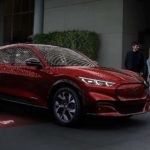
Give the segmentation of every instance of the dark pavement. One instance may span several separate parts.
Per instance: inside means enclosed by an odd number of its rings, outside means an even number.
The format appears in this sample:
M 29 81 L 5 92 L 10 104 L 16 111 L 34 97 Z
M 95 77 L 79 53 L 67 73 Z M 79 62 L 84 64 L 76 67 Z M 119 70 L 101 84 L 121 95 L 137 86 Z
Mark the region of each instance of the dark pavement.
M 21 108 L 17 108 L 10 110 L 10 105 L 9 107 L 3 108 L 0 113 L 0 150 L 150 150 L 150 113 L 145 114 L 133 117 L 129 119 L 115 119 L 107 118 L 93 117 L 87 116 L 80 126 L 72 128 L 66 127 L 62 127 L 56 124 L 50 119 L 47 111 L 39 110 L 33 110 Z

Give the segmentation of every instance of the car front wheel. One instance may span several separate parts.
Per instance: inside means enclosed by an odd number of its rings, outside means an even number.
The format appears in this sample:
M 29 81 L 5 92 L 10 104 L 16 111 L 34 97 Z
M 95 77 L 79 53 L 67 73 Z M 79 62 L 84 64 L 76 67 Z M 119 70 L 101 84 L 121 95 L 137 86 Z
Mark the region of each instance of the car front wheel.
M 56 121 L 62 125 L 70 125 L 74 124 L 78 122 L 80 117 L 81 117 L 81 108 L 79 95 L 77 93 L 73 88 L 68 87 L 64 87 L 57 90 L 54 95 L 52 105 L 53 114 Z

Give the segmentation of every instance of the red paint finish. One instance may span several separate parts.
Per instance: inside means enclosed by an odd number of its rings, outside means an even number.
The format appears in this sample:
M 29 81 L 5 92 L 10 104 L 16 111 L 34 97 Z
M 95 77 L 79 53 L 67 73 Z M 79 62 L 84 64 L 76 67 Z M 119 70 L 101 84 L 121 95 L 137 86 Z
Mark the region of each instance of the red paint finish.
M 107 68 L 98 67 L 72 66 L 58 66 L 54 67 L 49 65 L 47 61 L 42 55 L 39 51 L 36 45 L 28 44 L 15 44 L 1 47 L 0 50 L 13 49 L 20 49 L 24 48 L 29 49 L 34 53 L 41 62 L 43 66 L 41 67 L 23 65 L 12 63 L 0 63 L 0 94 L 18 98 L 17 102 L 47 108 L 49 107 L 49 103 L 52 99 L 50 98 L 53 93 L 51 93 L 52 89 L 57 83 L 62 82 L 65 84 L 73 86 L 79 90 L 82 94 L 85 105 L 87 112 L 85 113 L 90 113 L 98 115 L 109 116 L 121 116 L 137 114 L 142 113 L 149 111 L 150 107 L 146 86 L 144 84 L 144 80 L 135 73 L 126 70 Z M 92 79 L 106 81 L 115 83 L 111 86 L 107 86 L 87 83 L 83 82 L 79 77 L 89 78 Z M 14 123 L 8 120 L 8 124 Z M 19 100 L 23 98 L 23 101 Z

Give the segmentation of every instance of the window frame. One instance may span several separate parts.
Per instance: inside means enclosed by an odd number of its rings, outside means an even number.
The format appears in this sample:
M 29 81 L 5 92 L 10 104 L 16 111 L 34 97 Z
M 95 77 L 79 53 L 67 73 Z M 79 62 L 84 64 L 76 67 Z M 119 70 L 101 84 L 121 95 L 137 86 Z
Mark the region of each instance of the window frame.
M 32 47 L 26 46 L 22 46 L 18 45 L 20 46 L 12 46 L 8 47 L 0 48 L 0 52 L 6 50 L 11 50 L 12 51 L 10 56 L 9 57 L 9 61 L 11 62 L 7 63 L 1 63 L 0 61 L 0 65 L 6 65 L 21 66 L 32 67 L 34 66 L 29 66 L 24 63 L 20 64 L 22 63 L 16 63 L 16 50 L 20 48 L 21 49 L 26 49 L 30 51 L 35 55 L 33 56 L 37 56 L 35 57 L 30 57 L 26 59 L 33 58 L 35 58 L 39 60 L 43 67 L 44 66 L 45 66 L 42 60 L 38 55 L 38 54 L 34 49 L 33 51 Z
M 39 57 L 32 49 L 32 48 L 22 46 L 19 46 L 11 48 L 13 49 L 17 49 L 13 51 L 14 58 L 13 63 L 14 66 L 25 66 L 32 67 L 34 66 L 29 66 L 24 63 L 16 63 L 16 53 L 17 55 L 16 50 L 19 49 L 25 49 L 31 51 L 36 57 L 36 59 L 38 59 L 42 65 L 43 67 L 43 64 Z M 35 57 L 31 57 L 29 58 L 33 58 Z M 27 59 L 29 59 L 28 57 Z

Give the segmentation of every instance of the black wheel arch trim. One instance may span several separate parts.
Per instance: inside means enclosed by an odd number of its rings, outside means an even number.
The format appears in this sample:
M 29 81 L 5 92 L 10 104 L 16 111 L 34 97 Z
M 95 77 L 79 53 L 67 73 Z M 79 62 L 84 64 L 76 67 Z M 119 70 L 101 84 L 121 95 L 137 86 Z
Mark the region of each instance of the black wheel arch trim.
M 77 91 L 79 95 L 80 97 L 81 95 L 82 101 L 82 105 L 85 106 L 87 105 L 87 101 L 85 97 L 85 92 L 80 88 L 78 84 L 71 80 L 67 79 L 62 79 L 58 80 L 52 84 L 51 88 L 49 89 L 48 96 L 48 102 L 50 107 L 52 100 L 51 99 L 54 93 L 53 94 L 53 89 L 54 91 L 56 87 L 62 84 L 65 84 L 67 87 L 67 85 L 70 86 L 76 90 L 77 90 Z
M 52 89 L 54 89 L 52 88 L 60 84 L 68 84 L 74 87 L 79 90 L 81 90 L 81 89 L 74 81 L 67 79 L 63 79 L 56 81 L 52 86 L 51 90 Z

